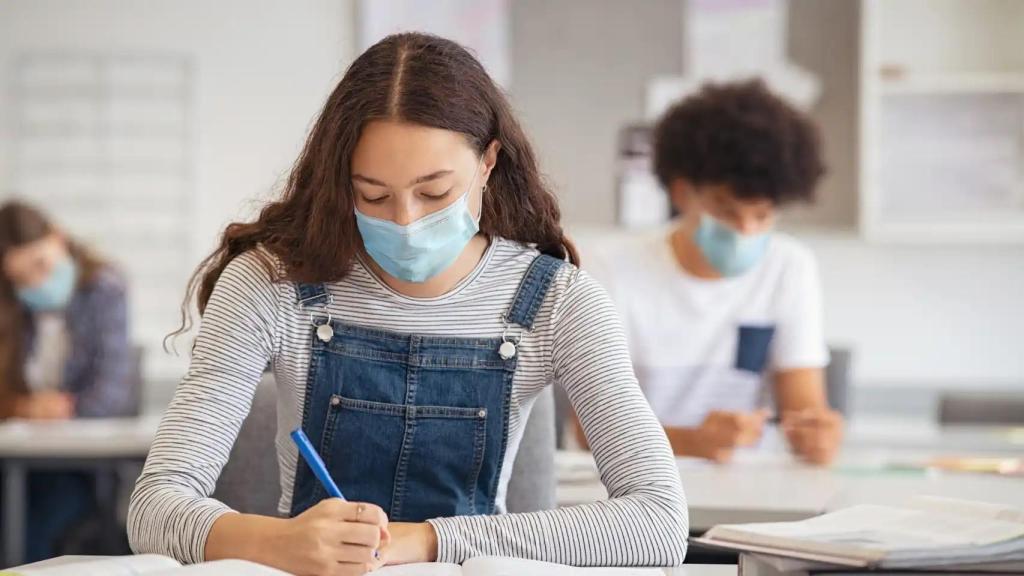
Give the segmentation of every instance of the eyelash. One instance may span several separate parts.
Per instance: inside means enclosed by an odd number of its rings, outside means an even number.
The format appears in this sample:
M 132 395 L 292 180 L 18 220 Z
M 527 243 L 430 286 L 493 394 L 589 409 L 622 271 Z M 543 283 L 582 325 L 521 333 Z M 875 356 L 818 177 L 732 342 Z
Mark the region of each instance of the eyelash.
M 424 194 L 423 196 L 432 201 L 438 201 L 448 197 L 452 189 L 449 189 L 443 193 L 438 195 L 434 195 Z M 371 199 L 369 198 L 363 197 L 364 201 L 369 204 L 380 204 L 384 202 L 389 196 L 385 195 L 380 197 Z
M 445 198 L 450 194 L 451 190 L 450 188 L 443 193 L 439 195 L 429 195 L 425 194 L 424 196 L 431 200 L 440 200 Z

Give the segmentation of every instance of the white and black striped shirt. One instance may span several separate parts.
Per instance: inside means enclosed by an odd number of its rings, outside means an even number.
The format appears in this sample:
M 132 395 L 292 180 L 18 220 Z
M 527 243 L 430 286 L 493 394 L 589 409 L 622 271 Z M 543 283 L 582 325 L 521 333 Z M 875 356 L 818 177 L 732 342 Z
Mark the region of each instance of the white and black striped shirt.
M 563 384 L 578 414 L 611 499 L 606 501 L 534 513 L 431 519 L 438 537 L 438 561 L 459 562 L 476 555 L 505 555 L 577 565 L 673 565 L 683 562 L 689 521 L 679 475 L 664 433 L 636 383 L 620 321 L 601 286 L 569 264 L 558 272 L 530 333 L 522 333 L 511 399 L 508 447 L 497 494 L 497 509 L 504 511 L 505 492 L 526 419 L 538 393 L 553 381 Z M 282 492 L 279 510 L 288 512 L 298 455 L 287 431 L 300 426 L 310 355 L 311 327 L 309 311 L 298 306 L 295 283 L 275 282 L 251 251 L 234 259 L 221 274 L 206 309 L 189 369 L 163 419 L 131 501 L 127 531 L 134 551 L 166 554 L 186 563 L 202 561 L 210 526 L 229 508 L 210 497 L 248 410 L 264 367 L 271 362 L 279 390 L 277 447 Z M 495 238 L 473 273 L 447 294 L 434 298 L 409 298 L 390 289 L 359 262 L 343 280 L 327 285 L 333 299 L 326 310 L 340 322 L 409 333 L 492 338 L 503 330 L 502 316 L 509 308 L 520 281 L 537 251 L 517 243 Z

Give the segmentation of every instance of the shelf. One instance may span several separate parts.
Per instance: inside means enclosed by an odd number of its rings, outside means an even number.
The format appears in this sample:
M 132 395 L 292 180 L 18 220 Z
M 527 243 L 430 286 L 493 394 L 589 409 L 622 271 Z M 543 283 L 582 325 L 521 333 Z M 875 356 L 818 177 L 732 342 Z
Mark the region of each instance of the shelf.
M 911 74 L 898 78 L 879 78 L 880 91 L 886 94 L 973 94 L 998 93 L 1024 93 L 1024 71 L 1017 73 L 1013 72 L 997 73 L 949 73 Z

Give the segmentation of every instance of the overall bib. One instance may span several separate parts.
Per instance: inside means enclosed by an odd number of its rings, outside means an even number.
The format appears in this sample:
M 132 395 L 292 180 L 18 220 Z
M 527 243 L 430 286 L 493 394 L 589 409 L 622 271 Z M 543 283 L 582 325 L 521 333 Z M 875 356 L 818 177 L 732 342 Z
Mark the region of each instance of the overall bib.
M 418 522 L 437 517 L 493 513 L 507 444 L 511 390 L 518 357 L 506 334 L 493 338 L 467 338 L 403 333 L 345 324 L 331 319 L 322 309 L 331 299 L 323 284 L 298 284 L 299 305 L 310 310 L 311 358 L 303 406 L 302 429 L 318 449 L 329 471 L 347 499 L 380 505 L 391 521 Z M 542 254 L 530 264 L 504 317 L 506 327 L 515 324 L 528 332 L 562 261 Z M 297 515 L 328 496 L 307 465 L 299 460 L 295 476 L 290 515 Z

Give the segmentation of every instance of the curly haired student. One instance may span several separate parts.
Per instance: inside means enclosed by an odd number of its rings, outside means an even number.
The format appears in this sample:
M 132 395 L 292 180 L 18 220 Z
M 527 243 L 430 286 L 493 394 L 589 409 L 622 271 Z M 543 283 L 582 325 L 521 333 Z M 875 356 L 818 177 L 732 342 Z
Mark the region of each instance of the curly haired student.
M 828 464 L 837 453 L 842 435 L 842 418 L 827 405 L 823 371 L 829 359 L 822 328 L 821 295 L 816 263 L 810 251 L 793 238 L 774 230 L 779 207 L 813 200 L 815 188 L 824 171 L 818 131 L 810 119 L 755 81 L 710 85 L 673 106 L 656 125 L 654 141 L 654 171 L 680 215 L 669 230 L 593 253 L 587 267 L 607 288 L 623 318 L 639 383 L 664 427 L 676 454 L 728 461 L 736 448 L 757 443 L 773 402 L 789 444 L 799 457 L 816 464 Z

